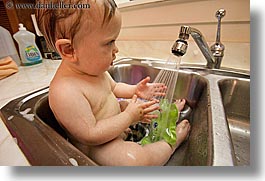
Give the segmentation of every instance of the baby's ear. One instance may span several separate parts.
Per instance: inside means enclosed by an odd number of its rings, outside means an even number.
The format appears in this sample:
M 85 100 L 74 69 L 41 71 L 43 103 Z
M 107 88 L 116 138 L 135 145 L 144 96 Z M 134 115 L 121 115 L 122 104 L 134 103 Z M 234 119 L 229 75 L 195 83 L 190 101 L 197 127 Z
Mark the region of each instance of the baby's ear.
M 58 39 L 55 44 L 56 48 L 63 60 L 66 60 L 74 63 L 75 62 L 77 61 L 75 54 L 75 52 L 74 48 L 73 48 L 70 40 L 68 39 Z

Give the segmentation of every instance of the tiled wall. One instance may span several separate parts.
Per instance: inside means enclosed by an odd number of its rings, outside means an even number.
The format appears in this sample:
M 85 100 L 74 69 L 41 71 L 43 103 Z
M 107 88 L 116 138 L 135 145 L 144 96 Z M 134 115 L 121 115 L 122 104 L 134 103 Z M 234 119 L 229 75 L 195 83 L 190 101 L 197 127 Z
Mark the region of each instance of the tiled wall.
M 165 60 L 169 57 L 171 48 L 174 42 L 175 41 L 117 41 L 117 46 L 119 49 L 118 57 L 140 57 L 160 59 Z M 221 67 L 226 67 L 246 70 L 250 71 L 250 43 L 236 43 L 227 42 L 225 45 L 225 49 L 224 56 L 222 62 Z M 182 58 L 181 63 L 207 64 L 203 55 L 195 43 L 191 41 L 187 50 L 187 52 Z M 208 43 L 211 45 L 213 42 Z
M 226 16 L 222 19 L 221 34 L 221 41 L 225 46 L 225 55 L 221 66 L 250 70 L 250 0 L 168 0 L 166 1 L 157 1 L 153 3 L 137 4 L 139 5 L 121 7 L 120 10 L 122 17 L 122 28 L 117 43 L 119 50 L 119 56 L 140 57 L 147 57 L 165 59 L 169 56 L 170 50 L 174 42 L 178 37 L 178 33 L 181 25 L 188 25 L 196 28 L 200 30 L 211 46 L 216 39 L 217 21 L 215 13 L 218 9 L 222 8 L 226 9 Z M 182 63 L 200 63 L 205 64 L 206 61 L 192 38 L 190 38 L 188 51 L 182 59 Z

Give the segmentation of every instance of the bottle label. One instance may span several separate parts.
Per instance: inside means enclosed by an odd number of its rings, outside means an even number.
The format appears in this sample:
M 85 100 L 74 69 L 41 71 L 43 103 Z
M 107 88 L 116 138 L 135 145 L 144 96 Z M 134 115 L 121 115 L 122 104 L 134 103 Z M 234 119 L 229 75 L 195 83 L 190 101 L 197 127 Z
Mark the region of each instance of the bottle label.
M 26 46 L 25 51 L 26 58 L 28 61 L 32 61 L 31 62 L 40 60 L 41 58 L 40 54 L 38 50 L 34 45 L 31 45 L 27 47 Z

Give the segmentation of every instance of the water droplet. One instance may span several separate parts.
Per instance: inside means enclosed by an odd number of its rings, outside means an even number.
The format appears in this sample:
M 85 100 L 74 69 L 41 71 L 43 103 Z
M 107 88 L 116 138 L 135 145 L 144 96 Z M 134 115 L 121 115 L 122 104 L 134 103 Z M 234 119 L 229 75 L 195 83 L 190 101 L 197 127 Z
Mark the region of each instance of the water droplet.
M 74 166 L 78 166 L 78 162 L 73 158 L 69 158 L 69 162 Z
M 25 118 L 29 121 L 34 121 L 34 114 L 24 114 L 23 117 Z
M 23 111 L 20 111 L 20 114 L 23 115 L 28 114 L 31 110 L 31 108 L 28 108 Z
M 8 117 L 8 121 L 12 120 L 14 117 L 13 115 L 12 115 Z
M 17 144 L 18 144 L 18 142 L 17 138 L 13 137 L 14 142 Z

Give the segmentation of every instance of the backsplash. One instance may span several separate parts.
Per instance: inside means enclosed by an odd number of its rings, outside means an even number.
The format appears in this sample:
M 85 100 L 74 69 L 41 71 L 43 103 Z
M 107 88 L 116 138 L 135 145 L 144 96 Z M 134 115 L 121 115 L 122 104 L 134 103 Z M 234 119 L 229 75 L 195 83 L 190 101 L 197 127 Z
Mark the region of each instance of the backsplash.
M 120 6 L 120 10 L 122 17 L 122 28 L 117 43 L 119 50 L 118 57 L 146 57 L 162 59 L 166 60 L 170 53 L 171 48 L 178 36 L 180 26 L 185 25 L 193 27 L 197 29 L 203 34 L 210 47 L 216 39 L 217 25 L 217 19 L 215 16 L 216 11 L 222 8 L 226 10 L 226 15 L 222 18 L 221 29 L 221 42 L 225 47 L 224 55 L 221 66 L 246 70 L 250 70 L 250 0 L 173 0 L 168 1 L 158 0 L 153 3 L 151 2 L 130 6 Z M 186 53 L 182 59 L 182 63 L 191 63 L 206 64 L 206 60 L 191 37 L 188 42 L 189 46 Z M 143 1 L 150 1 L 148 0 L 140 0 Z
M 167 60 L 170 54 L 171 48 L 175 41 L 124 41 L 118 40 L 116 43 L 119 50 L 118 57 L 141 57 Z M 226 67 L 246 70 L 250 71 L 250 43 L 245 43 L 223 42 L 225 48 L 224 57 L 222 61 L 221 67 Z M 206 64 L 206 61 L 203 55 L 194 41 L 189 41 L 189 46 L 186 53 L 183 57 L 181 63 L 187 63 Z M 209 46 L 213 44 L 213 42 L 209 42 Z

